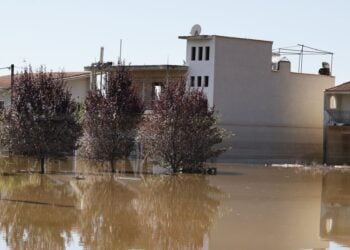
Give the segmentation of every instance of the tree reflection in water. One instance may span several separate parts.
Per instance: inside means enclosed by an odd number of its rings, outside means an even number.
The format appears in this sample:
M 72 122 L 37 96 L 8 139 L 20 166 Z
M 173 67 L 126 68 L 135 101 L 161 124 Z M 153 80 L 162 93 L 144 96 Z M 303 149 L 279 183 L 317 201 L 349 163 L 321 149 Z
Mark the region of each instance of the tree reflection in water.
M 83 182 L 78 182 L 77 185 L 81 191 L 81 204 L 82 210 L 79 219 L 79 226 L 82 244 L 88 249 L 127 249 L 135 244 L 138 236 L 142 228 L 139 227 L 137 215 L 136 211 L 133 207 L 133 201 L 136 197 L 135 193 L 114 179 L 112 175 L 111 176 L 90 178 Z
M 148 249 L 202 249 L 204 240 L 204 236 L 209 230 L 217 214 L 220 203 L 214 196 L 220 194 L 219 189 L 210 186 L 207 177 L 200 175 L 177 175 L 173 176 L 149 177 L 142 185 L 142 193 L 136 205 L 140 218 L 142 226 L 149 229 L 147 237 L 149 244 Z
M 2 189 L 2 195 L 0 205 L 0 227 L 4 234 L 7 246 L 11 249 L 64 249 L 66 243 L 72 239 L 71 234 L 77 215 L 77 211 L 74 207 L 74 194 L 68 191 L 66 186 L 62 185 L 54 185 L 48 180 L 46 176 L 36 176 L 38 175 L 26 176 L 11 176 L 0 179 L 13 184 L 4 193 Z
M 4 235 L 7 245 L 12 249 L 64 249 L 72 239 L 73 232 L 77 234 L 81 245 L 87 249 L 202 249 L 205 236 L 209 231 L 218 213 L 220 190 L 210 185 L 207 177 L 199 175 L 152 176 L 118 175 L 101 174 L 96 176 L 90 175 L 84 180 L 76 180 L 69 176 L 48 175 L 44 176 L 34 175 L 28 175 L 0 177 L 1 200 L 0 205 L 0 228 Z

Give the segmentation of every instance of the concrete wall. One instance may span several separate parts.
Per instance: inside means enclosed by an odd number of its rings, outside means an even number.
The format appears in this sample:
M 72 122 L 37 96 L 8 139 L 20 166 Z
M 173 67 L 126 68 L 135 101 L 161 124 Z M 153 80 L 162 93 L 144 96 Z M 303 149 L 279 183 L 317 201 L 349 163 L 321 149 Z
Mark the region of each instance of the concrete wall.
M 228 161 L 251 162 L 269 163 L 274 162 L 301 162 L 322 161 L 323 127 L 323 91 L 327 88 L 334 86 L 334 77 L 306 74 L 290 73 L 290 62 L 282 62 L 278 71 L 271 71 L 272 43 L 264 41 L 229 38 L 215 36 L 214 89 L 214 103 L 220 114 L 221 125 L 237 135 L 225 143 L 233 148 L 223 155 L 219 160 Z
M 66 86 L 71 92 L 74 99 L 79 102 L 84 102 L 86 98 L 88 92 L 90 88 L 90 78 L 88 75 L 87 77 L 83 77 L 71 78 L 65 79 L 66 85 Z M 0 101 L 5 101 L 5 106 L 9 106 L 10 105 L 11 93 L 10 89 L 0 89 Z
M 186 76 L 186 70 L 169 70 L 168 72 L 165 70 L 142 70 L 138 71 L 129 71 L 132 79 L 133 86 L 136 90 L 139 97 L 144 103 L 146 109 L 151 109 L 153 101 L 155 98 L 154 88 L 155 84 L 163 85 L 167 82 L 177 81 L 182 78 Z
M 84 102 L 87 96 L 87 94 L 90 89 L 90 77 L 78 77 L 80 78 L 76 78 L 66 79 L 65 81 L 67 85 L 67 87 L 70 91 L 72 94 L 72 98 L 73 98 L 78 102 Z

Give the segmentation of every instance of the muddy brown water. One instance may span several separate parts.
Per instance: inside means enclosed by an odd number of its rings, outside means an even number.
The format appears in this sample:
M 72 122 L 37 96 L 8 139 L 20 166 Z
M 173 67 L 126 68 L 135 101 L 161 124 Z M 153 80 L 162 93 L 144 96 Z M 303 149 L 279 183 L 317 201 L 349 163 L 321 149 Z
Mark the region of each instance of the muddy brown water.
M 112 175 L 107 172 L 108 166 L 79 161 L 49 162 L 47 175 L 36 174 L 36 164 L 27 159 L 13 160 L 2 160 L 0 182 L 0 249 L 212 249 L 216 250 L 239 249 L 350 249 L 350 241 L 350 172 L 306 170 L 287 168 L 276 168 L 259 166 L 215 165 L 218 169 L 218 175 L 212 176 L 181 174 L 177 176 L 154 174 L 160 170 L 154 166 L 140 170 L 140 162 L 119 163 L 120 173 Z M 32 174 L 24 173 L 18 170 L 28 169 L 31 165 Z M 74 172 L 79 172 L 80 179 L 75 178 Z

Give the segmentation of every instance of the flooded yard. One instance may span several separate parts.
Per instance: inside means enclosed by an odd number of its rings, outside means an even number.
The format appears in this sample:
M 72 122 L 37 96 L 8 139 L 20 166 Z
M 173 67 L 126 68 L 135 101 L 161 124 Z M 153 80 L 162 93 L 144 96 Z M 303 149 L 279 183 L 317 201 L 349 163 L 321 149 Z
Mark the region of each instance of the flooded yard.
M 214 176 L 180 174 L 175 176 L 170 175 L 150 174 L 157 170 L 153 167 L 137 171 L 140 163 L 130 162 L 119 164 L 120 173 L 112 175 L 103 170 L 99 171 L 81 162 L 52 163 L 58 171 L 50 171 L 45 175 L 13 171 L 13 165 L 24 166 L 30 163 L 26 159 L 15 163 L 3 162 L 3 173 L 0 177 L 0 249 L 215 249 L 349 249 L 350 243 L 350 172 L 330 171 L 316 171 L 287 168 L 217 164 L 218 174 Z

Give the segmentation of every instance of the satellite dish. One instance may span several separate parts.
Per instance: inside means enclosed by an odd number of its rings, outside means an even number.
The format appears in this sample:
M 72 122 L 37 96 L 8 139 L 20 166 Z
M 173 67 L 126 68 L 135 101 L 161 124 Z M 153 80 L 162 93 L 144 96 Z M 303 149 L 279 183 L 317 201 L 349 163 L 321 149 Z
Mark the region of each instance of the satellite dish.
M 190 34 L 193 36 L 199 36 L 201 32 L 201 26 L 197 24 L 195 24 L 192 28 Z

